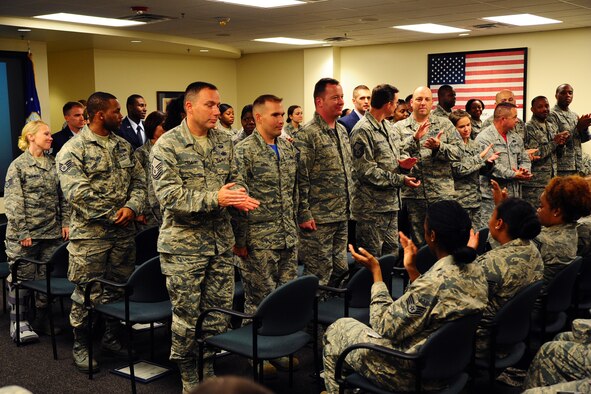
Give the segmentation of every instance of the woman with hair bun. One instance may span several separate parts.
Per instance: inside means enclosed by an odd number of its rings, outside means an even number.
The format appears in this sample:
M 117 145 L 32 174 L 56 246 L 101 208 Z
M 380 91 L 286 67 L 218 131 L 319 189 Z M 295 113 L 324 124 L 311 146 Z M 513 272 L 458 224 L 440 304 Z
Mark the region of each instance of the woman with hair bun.
M 235 119 L 235 115 L 233 107 L 226 103 L 222 103 L 219 107 L 220 114 L 216 128 L 225 131 L 232 137 L 238 133 L 238 130 L 232 127 Z
M 367 342 L 410 353 L 418 351 L 430 335 L 445 323 L 483 310 L 487 302 L 487 283 L 482 266 L 472 263 L 476 257 L 476 251 L 467 245 L 473 233 L 468 213 L 455 201 L 441 201 L 428 206 L 424 227 L 424 235 L 429 247 L 438 260 L 426 273 L 420 275 L 416 267 L 417 248 L 409 238 L 400 232 L 401 245 L 404 249 L 404 265 L 409 274 L 411 283 L 404 294 L 394 302 L 383 280 L 378 259 L 360 247 L 359 254 L 349 245 L 353 257 L 372 272 L 374 283 L 371 290 L 370 327 L 352 318 L 339 319 L 328 328 L 325 335 L 324 358 L 326 388 L 328 393 L 338 393 L 338 385 L 334 378 L 335 364 L 338 357 L 345 348 L 354 344 Z M 405 362 L 399 362 L 366 350 L 360 350 L 351 353 L 346 362 L 349 367 L 384 389 L 400 391 L 413 391 L 415 382 L 413 366 Z M 437 382 L 427 380 L 426 387 L 430 390 L 439 388 Z
M 288 108 L 287 115 L 286 124 L 283 130 L 282 136 L 286 138 L 295 138 L 298 133 L 302 129 L 303 117 L 303 113 L 302 108 L 298 105 L 292 105 Z

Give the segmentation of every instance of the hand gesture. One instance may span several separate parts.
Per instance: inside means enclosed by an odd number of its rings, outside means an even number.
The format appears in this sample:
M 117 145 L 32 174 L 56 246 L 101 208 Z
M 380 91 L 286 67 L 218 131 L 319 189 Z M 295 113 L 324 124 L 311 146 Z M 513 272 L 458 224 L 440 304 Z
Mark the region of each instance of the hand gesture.
M 416 266 L 416 256 L 418 252 L 418 249 L 411 239 L 406 236 L 403 232 L 399 232 L 400 243 L 403 248 L 404 252 L 403 263 L 404 267 L 408 273 L 410 282 L 413 282 L 420 274 Z
M 237 204 L 233 204 L 232 206 L 237 209 L 244 212 L 248 212 L 253 210 L 257 208 L 260 204 L 261 203 L 257 200 L 249 196 L 247 196 L 245 200 L 242 202 Z
M 441 142 L 441 136 L 443 135 L 444 131 L 445 130 L 441 130 L 436 136 L 437 137 L 432 137 L 428 138 L 423 146 L 427 148 L 432 150 L 436 150 L 439 149 Z
M 530 180 L 533 176 L 527 169 L 523 168 L 516 169 L 514 168 L 513 170 L 515 175 L 514 176 L 515 179 L 522 180 Z
M 562 131 L 564 132 L 557 133 L 554 137 L 554 142 L 558 145 L 565 145 L 568 140 L 570 136 L 570 133 L 567 131 Z
M 430 125 L 429 121 L 428 120 L 419 126 L 419 127 L 417 131 L 414 135 L 414 139 L 418 141 L 428 132 Z
M 403 169 L 407 170 L 411 170 L 416 163 L 418 158 L 410 157 L 403 160 L 398 160 L 399 166 Z
M 31 247 L 32 245 L 32 238 L 25 238 L 27 239 L 20 240 L 20 242 L 21 246 L 26 247 Z
M 416 180 L 416 178 L 412 177 L 405 176 L 404 178 L 404 182 L 405 186 L 412 188 L 417 188 L 420 186 L 421 182 L 420 180 Z
M 69 227 L 63 227 L 61 232 L 62 236 L 62 238 L 64 241 L 68 241 L 69 239 L 69 235 L 70 231 Z
M 531 148 L 533 149 L 527 149 L 526 151 L 531 161 L 539 160 L 542 157 L 534 154 L 540 150 L 536 148 Z
M 129 223 L 135 219 L 135 214 L 133 210 L 127 207 L 122 207 L 124 208 L 121 208 L 117 211 L 115 219 L 114 224 L 122 227 L 126 227 Z
M 586 130 L 591 124 L 591 114 L 587 114 L 580 116 L 577 123 L 576 128 L 579 132 Z
M 485 158 L 492 149 L 494 145 L 495 144 L 491 143 L 482 151 L 481 150 L 480 156 L 481 158 Z M 494 151 L 493 152 L 494 154 Z
M 475 250 L 477 250 L 479 242 L 479 234 L 473 231 L 475 230 L 471 229 L 470 232 L 470 236 L 468 241 L 467 246 Z
M 493 180 L 490 181 L 492 187 L 492 191 L 493 199 L 495 206 L 499 205 L 501 202 L 508 198 L 508 191 L 506 187 L 502 189 L 501 190 L 500 186 L 497 181 Z
M 312 219 L 310 220 L 299 224 L 299 226 L 302 230 L 315 231 L 317 230 L 317 227 L 314 219 Z
M 238 204 L 245 202 L 248 196 L 244 188 L 232 189 L 236 184 L 232 182 L 225 185 L 220 188 L 218 192 L 218 205 L 221 207 L 225 207 Z

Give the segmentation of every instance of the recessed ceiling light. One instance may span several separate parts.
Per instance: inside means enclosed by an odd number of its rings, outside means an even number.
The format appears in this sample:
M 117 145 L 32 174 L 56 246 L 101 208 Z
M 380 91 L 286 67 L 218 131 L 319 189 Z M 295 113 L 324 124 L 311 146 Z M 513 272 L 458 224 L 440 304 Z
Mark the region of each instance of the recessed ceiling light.
M 271 38 L 265 38 L 255 39 L 252 41 L 265 42 L 282 44 L 293 45 L 313 45 L 324 44 L 324 41 L 311 40 L 299 39 L 283 37 L 273 37 Z
M 215 2 L 221 2 L 231 4 L 263 8 L 270 8 L 290 6 L 306 4 L 304 1 L 294 0 L 208 0 Z
M 140 43 L 143 41 L 139 40 L 132 40 L 129 42 L 134 43 Z
M 29 32 L 32 30 L 28 28 L 20 28 L 18 29 L 17 30 L 17 31 L 22 32 Z
M 562 23 L 562 21 L 557 20 L 538 16 L 530 14 L 518 14 L 514 15 L 498 16 L 489 17 L 485 17 L 481 19 L 487 20 L 513 25 L 519 26 L 523 26 L 542 25 L 547 24 Z
M 469 30 L 431 23 L 427 23 L 425 24 L 405 25 L 397 26 L 393 26 L 393 28 L 420 32 L 427 33 L 436 34 L 459 33 L 464 32 L 468 32 Z
M 200 49 L 199 52 L 206 53 L 210 51 L 207 49 Z
M 125 27 L 145 24 L 145 22 L 141 22 L 121 19 L 97 17 L 92 16 L 63 13 L 51 14 L 34 16 L 34 18 L 42 19 L 65 22 L 96 25 L 114 27 Z

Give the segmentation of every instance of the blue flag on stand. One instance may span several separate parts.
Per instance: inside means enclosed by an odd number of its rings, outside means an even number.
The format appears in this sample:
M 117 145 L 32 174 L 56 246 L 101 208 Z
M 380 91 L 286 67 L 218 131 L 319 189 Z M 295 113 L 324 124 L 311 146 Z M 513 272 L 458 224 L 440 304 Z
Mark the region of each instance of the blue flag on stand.
M 25 107 L 26 123 L 35 120 L 41 120 L 41 111 L 40 104 L 36 88 L 35 81 L 34 69 L 32 59 L 32 55 L 30 52 L 25 61 L 25 100 L 26 98 Z

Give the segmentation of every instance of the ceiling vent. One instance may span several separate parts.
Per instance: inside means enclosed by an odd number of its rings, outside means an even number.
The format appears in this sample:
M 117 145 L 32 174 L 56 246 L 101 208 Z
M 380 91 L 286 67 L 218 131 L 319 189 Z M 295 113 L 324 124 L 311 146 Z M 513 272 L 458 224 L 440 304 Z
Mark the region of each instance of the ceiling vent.
M 154 23 L 177 19 L 179 18 L 173 17 L 149 13 L 149 8 L 144 6 L 133 6 L 131 8 L 132 14 L 127 16 L 119 17 L 118 19 L 140 22 L 147 23 Z
M 324 39 L 323 41 L 325 41 L 329 43 L 335 43 L 342 42 L 351 41 L 352 39 L 346 36 L 336 36 L 334 37 L 329 37 Z
M 473 28 L 478 29 L 492 29 L 502 27 L 507 27 L 507 25 L 502 23 L 490 22 L 492 23 L 485 23 L 481 24 L 473 25 Z

